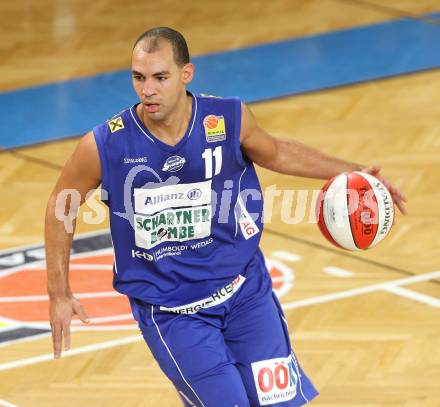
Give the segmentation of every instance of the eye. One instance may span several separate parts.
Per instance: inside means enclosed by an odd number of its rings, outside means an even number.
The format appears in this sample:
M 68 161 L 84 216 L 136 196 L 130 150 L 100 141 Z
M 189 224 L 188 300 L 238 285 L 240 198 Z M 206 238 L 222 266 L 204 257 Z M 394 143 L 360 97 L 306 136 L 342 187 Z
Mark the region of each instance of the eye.
M 166 80 L 167 78 L 168 77 L 160 76 L 156 78 L 158 79 L 158 80 L 162 82 Z
M 139 81 L 143 80 L 143 77 L 140 75 L 134 75 L 132 76 L 135 81 Z

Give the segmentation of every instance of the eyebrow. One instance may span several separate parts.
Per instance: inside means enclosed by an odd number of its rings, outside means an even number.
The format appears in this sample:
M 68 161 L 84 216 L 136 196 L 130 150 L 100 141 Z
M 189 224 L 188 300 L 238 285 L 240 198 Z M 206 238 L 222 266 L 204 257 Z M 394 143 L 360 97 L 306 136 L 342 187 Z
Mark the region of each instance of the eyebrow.
M 155 73 L 151 76 L 157 77 L 160 76 L 168 75 L 171 73 L 168 71 L 161 71 L 159 72 Z M 141 73 L 135 70 L 133 70 L 131 71 L 133 75 L 138 75 L 143 77 L 144 75 Z
M 154 73 L 153 75 L 154 77 L 168 75 L 171 73 L 168 71 L 159 71 L 161 72 Z

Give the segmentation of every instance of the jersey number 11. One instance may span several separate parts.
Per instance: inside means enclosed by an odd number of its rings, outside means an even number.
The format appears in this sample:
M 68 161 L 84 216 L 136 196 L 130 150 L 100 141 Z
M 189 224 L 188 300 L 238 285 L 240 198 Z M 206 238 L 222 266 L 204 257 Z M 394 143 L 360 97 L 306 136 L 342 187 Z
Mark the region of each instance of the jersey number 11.
M 218 175 L 220 173 L 222 165 L 222 146 L 217 146 L 213 152 L 211 148 L 204 149 L 202 156 L 205 162 L 205 178 L 208 179 L 212 178 L 213 174 L 213 161 L 215 161 L 214 167 L 215 169 L 214 175 Z

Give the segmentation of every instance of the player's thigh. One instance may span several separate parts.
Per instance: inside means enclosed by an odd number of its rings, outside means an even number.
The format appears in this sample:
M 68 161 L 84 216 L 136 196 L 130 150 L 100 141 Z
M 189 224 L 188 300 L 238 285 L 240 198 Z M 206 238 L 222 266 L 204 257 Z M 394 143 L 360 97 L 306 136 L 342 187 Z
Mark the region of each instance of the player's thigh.
M 231 352 L 227 347 L 220 329 L 207 323 L 201 319 L 185 315 L 177 315 L 161 312 L 150 306 L 150 309 L 142 310 L 139 323 L 144 338 L 162 370 L 173 383 L 185 404 L 189 406 L 222 407 L 244 407 L 249 406 L 247 395 L 241 376 L 234 364 Z
M 317 392 L 301 368 L 292 350 L 286 321 L 280 305 L 274 294 L 270 292 L 247 300 L 242 307 L 237 306 L 224 334 L 226 343 L 232 352 L 250 400 L 252 406 L 268 405 L 275 406 L 300 406 L 306 403 L 316 396 Z

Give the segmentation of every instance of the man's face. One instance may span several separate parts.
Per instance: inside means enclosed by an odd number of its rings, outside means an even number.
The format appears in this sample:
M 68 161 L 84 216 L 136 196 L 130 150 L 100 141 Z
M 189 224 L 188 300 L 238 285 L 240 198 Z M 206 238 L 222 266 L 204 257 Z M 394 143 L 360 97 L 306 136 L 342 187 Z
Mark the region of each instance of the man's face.
M 142 104 L 144 110 L 144 114 L 149 118 L 156 121 L 164 120 L 174 108 L 179 100 L 185 93 L 185 85 L 191 81 L 193 76 L 193 65 L 189 63 L 179 68 L 174 59 L 174 55 L 172 46 L 167 40 L 159 40 L 159 46 L 152 52 L 147 52 L 149 45 L 148 40 L 144 40 L 137 44 L 133 51 L 132 60 L 132 80 L 133 86 Z

